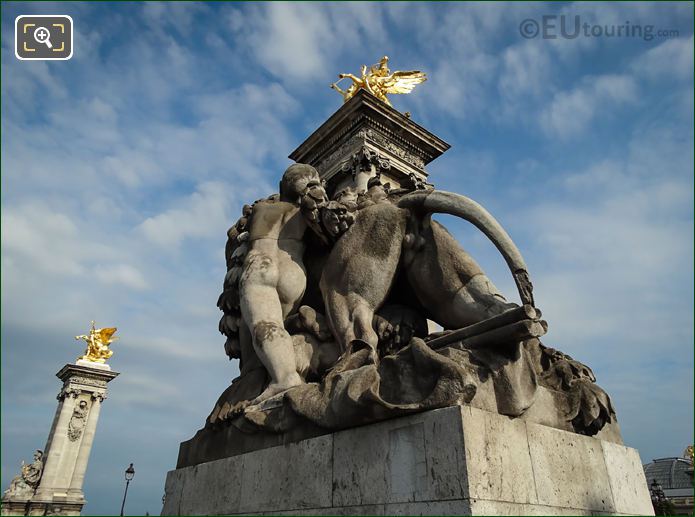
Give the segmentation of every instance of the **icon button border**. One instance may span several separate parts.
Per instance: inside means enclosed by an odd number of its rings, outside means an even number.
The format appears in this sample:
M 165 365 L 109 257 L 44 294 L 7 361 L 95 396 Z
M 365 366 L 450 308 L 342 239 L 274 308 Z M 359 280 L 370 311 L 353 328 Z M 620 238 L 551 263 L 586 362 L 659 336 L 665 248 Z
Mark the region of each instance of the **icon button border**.
M 74 40 L 74 21 L 70 15 L 60 14 L 55 14 L 45 15 L 20 15 L 15 18 L 15 36 L 14 40 L 15 52 L 15 56 L 20 60 L 39 60 L 43 61 L 52 60 L 68 60 L 72 58 L 74 50 L 73 42 Z M 67 18 L 70 22 L 71 27 L 70 36 L 70 54 L 65 57 L 20 57 L 17 46 L 18 42 L 18 38 L 17 34 L 19 22 L 22 18 L 53 18 L 56 17 L 60 17 Z

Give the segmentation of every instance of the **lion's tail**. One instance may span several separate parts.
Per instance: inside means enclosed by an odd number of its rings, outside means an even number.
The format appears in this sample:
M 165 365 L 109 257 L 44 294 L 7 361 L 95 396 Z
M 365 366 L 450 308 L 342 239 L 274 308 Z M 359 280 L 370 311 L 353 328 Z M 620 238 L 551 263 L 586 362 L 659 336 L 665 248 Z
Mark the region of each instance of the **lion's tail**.
M 450 192 L 433 190 L 435 191 L 416 191 L 402 197 L 398 202 L 398 206 L 415 212 L 434 213 L 444 213 L 456 216 L 471 222 L 489 238 L 503 256 L 511 271 L 515 281 L 523 304 L 534 305 L 533 294 L 533 288 L 525 262 L 519 250 L 508 234 L 491 214 L 479 204 L 466 196 Z

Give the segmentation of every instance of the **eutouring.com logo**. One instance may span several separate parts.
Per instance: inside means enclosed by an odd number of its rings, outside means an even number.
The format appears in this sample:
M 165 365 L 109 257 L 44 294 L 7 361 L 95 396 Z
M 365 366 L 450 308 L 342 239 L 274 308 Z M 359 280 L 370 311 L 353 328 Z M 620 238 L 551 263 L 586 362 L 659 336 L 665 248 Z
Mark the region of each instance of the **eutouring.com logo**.
M 650 41 L 656 38 L 673 38 L 679 36 L 679 31 L 675 29 L 656 29 L 654 25 L 635 24 L 628 21 L 621 24 L 604 24 L 583 22 L 580 15 L 544 15 L 537 19 L 531 18 L 523 20 L 519 26 L 519 31 L 522 37 L 529 39 L 540 37 L 544 39 L 573 39 L 581 37 L 590 38 L 639 38 L 645 41 Z

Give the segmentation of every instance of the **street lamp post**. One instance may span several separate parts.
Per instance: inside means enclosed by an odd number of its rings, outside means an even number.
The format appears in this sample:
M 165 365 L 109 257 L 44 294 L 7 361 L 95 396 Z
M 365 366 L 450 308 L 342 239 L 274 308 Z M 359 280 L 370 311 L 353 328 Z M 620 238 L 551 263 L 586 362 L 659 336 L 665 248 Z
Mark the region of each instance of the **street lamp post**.
M 123 500 L 120 513 L 120 517 L 124 515 L 124 507 L 127 495 L 128 487 L 130 482 L 133 478 L 135 474 L 135 469 L 133 468 L 133 464 L 132 462 L 125 471 L 125 477 L 126 483 Z

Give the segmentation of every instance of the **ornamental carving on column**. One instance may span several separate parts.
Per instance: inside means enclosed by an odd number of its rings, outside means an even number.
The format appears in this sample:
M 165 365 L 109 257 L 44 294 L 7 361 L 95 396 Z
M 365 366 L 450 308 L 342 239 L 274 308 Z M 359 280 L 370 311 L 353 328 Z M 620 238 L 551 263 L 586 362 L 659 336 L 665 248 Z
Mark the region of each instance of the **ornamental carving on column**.
M 89 411 L 89 403 L 85 400 L 81 400 L 75 408 L 68 426 L 67 434 L 70 441 L 75 441 L 80 438 L 86 425 L 87 416 Z
M 388 158 L 382 156 L 381 154 L 365 145 L 363 146 L 342 164 L 341 171 L 344 173 L 352 173 L 353 180 L 358 173 L 374 171 L 378 173 L 384 172 L 389 170 L 391 166 Z
M 77 398 L 82 392 L 82 390 L 77 388 L 71 387 L 66 387 L 61 390 L 57 397 L 58 400 L 61 400 L 67 397 Z

